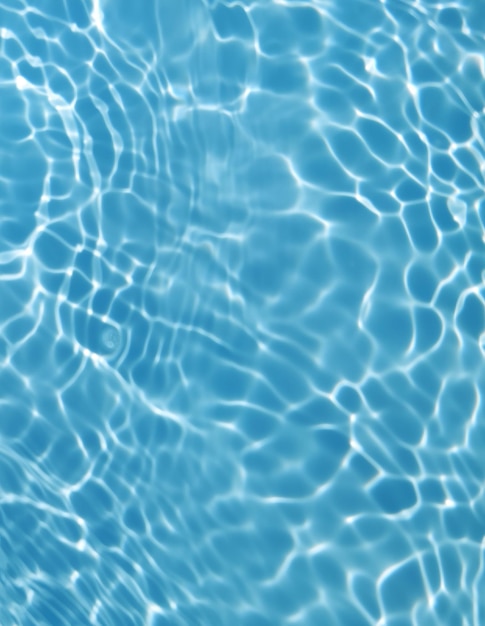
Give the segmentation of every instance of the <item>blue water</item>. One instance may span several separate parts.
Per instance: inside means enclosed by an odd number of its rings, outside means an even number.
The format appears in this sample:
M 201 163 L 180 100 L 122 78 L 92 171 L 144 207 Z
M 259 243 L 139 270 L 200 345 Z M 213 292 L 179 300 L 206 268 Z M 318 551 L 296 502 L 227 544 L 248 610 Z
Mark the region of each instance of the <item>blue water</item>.
M 485 622 L 485 11 L 480 0 L 142 0 L 0 0 L 0 626 L 483 626 Z

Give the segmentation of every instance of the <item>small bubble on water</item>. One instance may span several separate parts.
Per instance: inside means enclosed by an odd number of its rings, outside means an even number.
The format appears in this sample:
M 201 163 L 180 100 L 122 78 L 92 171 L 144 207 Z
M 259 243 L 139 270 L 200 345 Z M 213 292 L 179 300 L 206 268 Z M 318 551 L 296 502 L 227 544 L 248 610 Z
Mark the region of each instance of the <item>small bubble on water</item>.
M 108 327 L 103 330 L 101 338 L 101 342 L 105 349 L 111 351 L 115 350 L 118 346 L 120 341 L 120 334 L 116 328 L 112 327 Z

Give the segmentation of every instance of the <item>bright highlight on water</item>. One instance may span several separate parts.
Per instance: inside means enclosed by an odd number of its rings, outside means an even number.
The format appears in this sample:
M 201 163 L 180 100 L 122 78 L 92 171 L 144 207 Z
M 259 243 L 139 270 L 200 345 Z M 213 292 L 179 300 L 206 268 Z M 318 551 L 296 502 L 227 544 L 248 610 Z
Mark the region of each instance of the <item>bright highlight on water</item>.
M 485 622 L 485 228 L 485 11 L 480 1 L 337 0 L 78 0 L 0 0 L 0 626 L 483 626 Z

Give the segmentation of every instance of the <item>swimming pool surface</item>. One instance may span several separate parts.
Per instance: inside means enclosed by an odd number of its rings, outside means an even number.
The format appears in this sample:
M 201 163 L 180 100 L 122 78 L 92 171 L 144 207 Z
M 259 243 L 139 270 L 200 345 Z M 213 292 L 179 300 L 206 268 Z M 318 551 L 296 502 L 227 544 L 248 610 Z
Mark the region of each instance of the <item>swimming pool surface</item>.
M 203 0 L 0 0 L 0 626 L 484 626 L 485 620 L 485 12 L 481 0 Z

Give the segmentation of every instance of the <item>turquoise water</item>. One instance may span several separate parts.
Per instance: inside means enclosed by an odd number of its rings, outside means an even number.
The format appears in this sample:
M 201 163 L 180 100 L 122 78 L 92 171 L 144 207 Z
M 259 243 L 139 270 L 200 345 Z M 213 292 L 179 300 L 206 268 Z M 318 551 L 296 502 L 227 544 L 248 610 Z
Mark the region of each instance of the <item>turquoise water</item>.
M 0 0 L 0 626 L 416 626 L 482 626 L 485 622 L 485 248 L 485 14 L 480 1 L 388 0 L 145 0 L 137 3 L 124 0 Z

